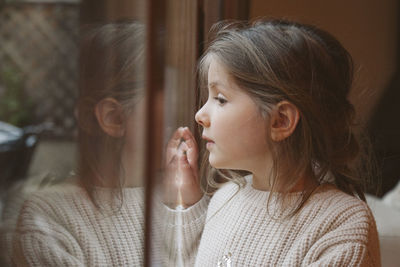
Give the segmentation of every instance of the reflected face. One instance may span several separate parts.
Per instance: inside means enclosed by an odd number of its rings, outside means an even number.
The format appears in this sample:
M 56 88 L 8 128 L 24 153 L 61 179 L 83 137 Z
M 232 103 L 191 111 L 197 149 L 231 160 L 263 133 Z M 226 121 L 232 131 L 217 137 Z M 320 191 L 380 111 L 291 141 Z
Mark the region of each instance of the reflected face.
M 204 105 L 196 114 L 195 119 L 203 128 L 203 133 L 202 138 L 207 140 L 207 148 L 210 152 L 209 161 L 211 165 L 216 168 L 233 169 L 252 171 L 262 164 L 268 157 L 266 124 L 266 120 L 261 114 L 256 104 L 235 82 L 225 69 L 215 58 L 211 58 L 208 73 L 208 97 L 207 101 Z

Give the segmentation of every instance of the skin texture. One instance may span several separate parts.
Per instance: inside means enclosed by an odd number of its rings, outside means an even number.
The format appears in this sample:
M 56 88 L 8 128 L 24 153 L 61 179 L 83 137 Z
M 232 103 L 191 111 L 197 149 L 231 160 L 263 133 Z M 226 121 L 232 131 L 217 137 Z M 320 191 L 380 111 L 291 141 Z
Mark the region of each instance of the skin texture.
M 208 72 L 208 100 L 195 115 L 196 122 L 201 125 L 203 129 L 202 138 L 208 141 L 206 147 L 209 151 L 209 162 L 212 167 L 220 169 L 247 170 L 253 174 L 253 188 L 266 191 L 270 189 L 268 178 L 272 162 L 270 150 L 267 142 L 268 138 L 274 142 L 280 142 L 290 136 L 294 131 L 299 120 L 299 111 L 294 105 L 287 101 L 282 101 L 276 104 L 267 118 L 261 114 L 260 109 L 248 94 L 236 84 L 223 65 L 216 59 L 212 57 Z M 169 142 L 167 152 L 167 177 L 164 182 L 165 186 L 165 202 L 171 206 L 181 204 L 185 207 L 192 205 L 201 199 L 202 194 L 200 190 L 197 164 L 198 148 L 195 140 L 189 129 L 185 127 L 177 130 Z M 300 190 L 301 186 L 296 186 L 292 189 Z
M 207 143 L 207 148 L 210 152 L 209 163 L 215 168 L 247 170 L 256 173 L 265 173 L 266 166 L 265 162 L 269 162 L 269 156 L 267 142 L 267 121 L 261 114 L 255 102 L 240 88 L 239 88 L 225 69 L 217 60 L 212 59 L 210 65 L 208 73 L 208 85 L 209 93 L 208 100 L 195 116 L 196 120 L 203 128 L 203 138 L 213 140 Z
M 213 140 L 207 144 L 207 148 L 210 152 L 209 160 L 211 165 L 216 168 L 238 169 L 256 171 L 265 174 L 268 166 L 268 151 L 266 139 L 266 120 L 262 116 L 253 100 L 241 89 L 237 86 L 222 66 L 216 61 L 212 61 L 209 70 L 209 96 L 207 102 L 197 113 L 195 119 L 203 128 L 203 138 Z M 185 207 L 191 206 L 202 198 L 199 182 L 197 161 L 198 157 L 198 146 L 189 128 L 178 128 L 168 143 L 166 165 L 167 174 L 164 183 L 164 202 L 170 206 L 181 204 Z
M 187 127 L 180 127 L 175 132 L 167 145 L 166 170 L 166 174 L 163 187 L 164 188 L 163 201 L 164 203 L 172 208 L 174 208 L 181 204 L 185 209 L 186 208 L 194 204 L 200 200 L 203 194 L 200 188 L 197 163 L 198 157 L 198 147 L 194 137 Z

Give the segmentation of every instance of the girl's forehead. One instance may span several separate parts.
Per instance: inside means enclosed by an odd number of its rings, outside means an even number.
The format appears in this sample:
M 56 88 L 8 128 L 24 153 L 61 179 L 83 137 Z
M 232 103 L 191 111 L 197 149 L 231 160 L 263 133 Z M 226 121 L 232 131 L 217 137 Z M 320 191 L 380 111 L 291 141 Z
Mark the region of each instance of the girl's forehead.
M 216 59 L 212 59 L 209 64 L 208 71 L 208 85 L 209 87 L 216 86 L 221 86 L 226 85 L 232 82 L 233 79 L 227 70 L 226 67 L 217 60 Z
M 207 86 L 209 90 L 219 90 L 232 93 L 244 93 L 244 91 L 237 83 L 226 67 L 222 64 L 221 64 L 219 60 L 212 59 L 209 64 L 208 73 Z

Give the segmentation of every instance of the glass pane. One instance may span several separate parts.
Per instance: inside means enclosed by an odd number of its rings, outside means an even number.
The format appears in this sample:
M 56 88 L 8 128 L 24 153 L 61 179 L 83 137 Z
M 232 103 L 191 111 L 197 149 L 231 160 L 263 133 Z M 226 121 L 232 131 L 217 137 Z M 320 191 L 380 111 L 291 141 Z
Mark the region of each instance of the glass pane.
M 9 266 L 12 260 L 16 265 L 41 266 L 142 266 L 144 261 L 144 170 L 146 102 L 146 50 L 145 1 L 111 1 L 9 1 L 0 7 L 0 126 L 1 229 L 2 266 Z
M 194 117 L 196 102 L 196 65 L 198 53 L 198 39 L 199 33 L 198 26 L 198 6 L 196 1 L 166 1 L 165 36 L 166 40 L 165 55 L 165 69 L 164 120 L 163 141 L 164 147 L 162 172 L 158 181 L 155 200 L 153 222 L 153 263 L 157 266 L 193 266 L 199 236 L 187 242 L 191 230 L 183 225 L 185 218 L 182 211 L 191 200 L 195 204 L 202 195 L 200 190 L 198 176 L 190 181 L 182 180 L 182 172 L 188 171 L 181 169 L 181 160 L 193 159 L 193 164 L 197 165 L 197 153 L 192 155 L 187 145 L 196 143 L 195 138 L 198 134 Z M 192 194 L 192 191 L 182 191 L 182 183 L 190 182 L 193 187 L 198 189 L 197 194 Z M 188 154 L 183 156 L 183 152 L 187 150 Z

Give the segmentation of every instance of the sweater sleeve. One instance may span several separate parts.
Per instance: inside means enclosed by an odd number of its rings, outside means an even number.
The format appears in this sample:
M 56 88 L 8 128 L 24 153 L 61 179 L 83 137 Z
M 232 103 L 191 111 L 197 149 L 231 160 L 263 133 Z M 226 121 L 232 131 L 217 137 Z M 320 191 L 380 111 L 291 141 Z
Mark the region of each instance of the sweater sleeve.
M 60 221 L 62 215 L 57 213 L 56 207 L 52 207 L 51 204 L 36 196 L 25 202 L 20 214 L 16 230 L 13 241 L 13 250 L 12 261 L 14 265 L 19 266 L 85 266 L 82 250 L 75 238 L 70 233 L 67 229 L 67 225 L 63 225 Z
M 366 266 L 364 267 L 371 266 L 380 266 L 379 262 L 374 262 L 374 260 L 369 252 L 367 246 L 355 243 L 342 243 L 334 246 L 329 247 L 317 260 L 309 264 L 304 265 L 307 266 Z
M 177 266 L 181 264 L 181 266 L 193 266 L 201 236 L 204 227 L 209 200 L 209 196 L 204 196 L 199 202 L 185 210 L 180 211 L 171 209 L 166 206 L 162 206 L 162 211 L 159 217 L 162 230 L 162 247 L 160 248 L 163 252 L 164 257 L 163 262 L 163 266 Z
M 334 222 L 330 231 L 326 233 L 311 247 L 303 261 L 302 266 L 374 266 L 381 266 L 380 259 L 379 240 L 375 221 L 371 212 L 365 204 L 349 209 L 351 216 L 346 212 L 342 213 Z M 337 228 L 334 224 L 338 224 Z

